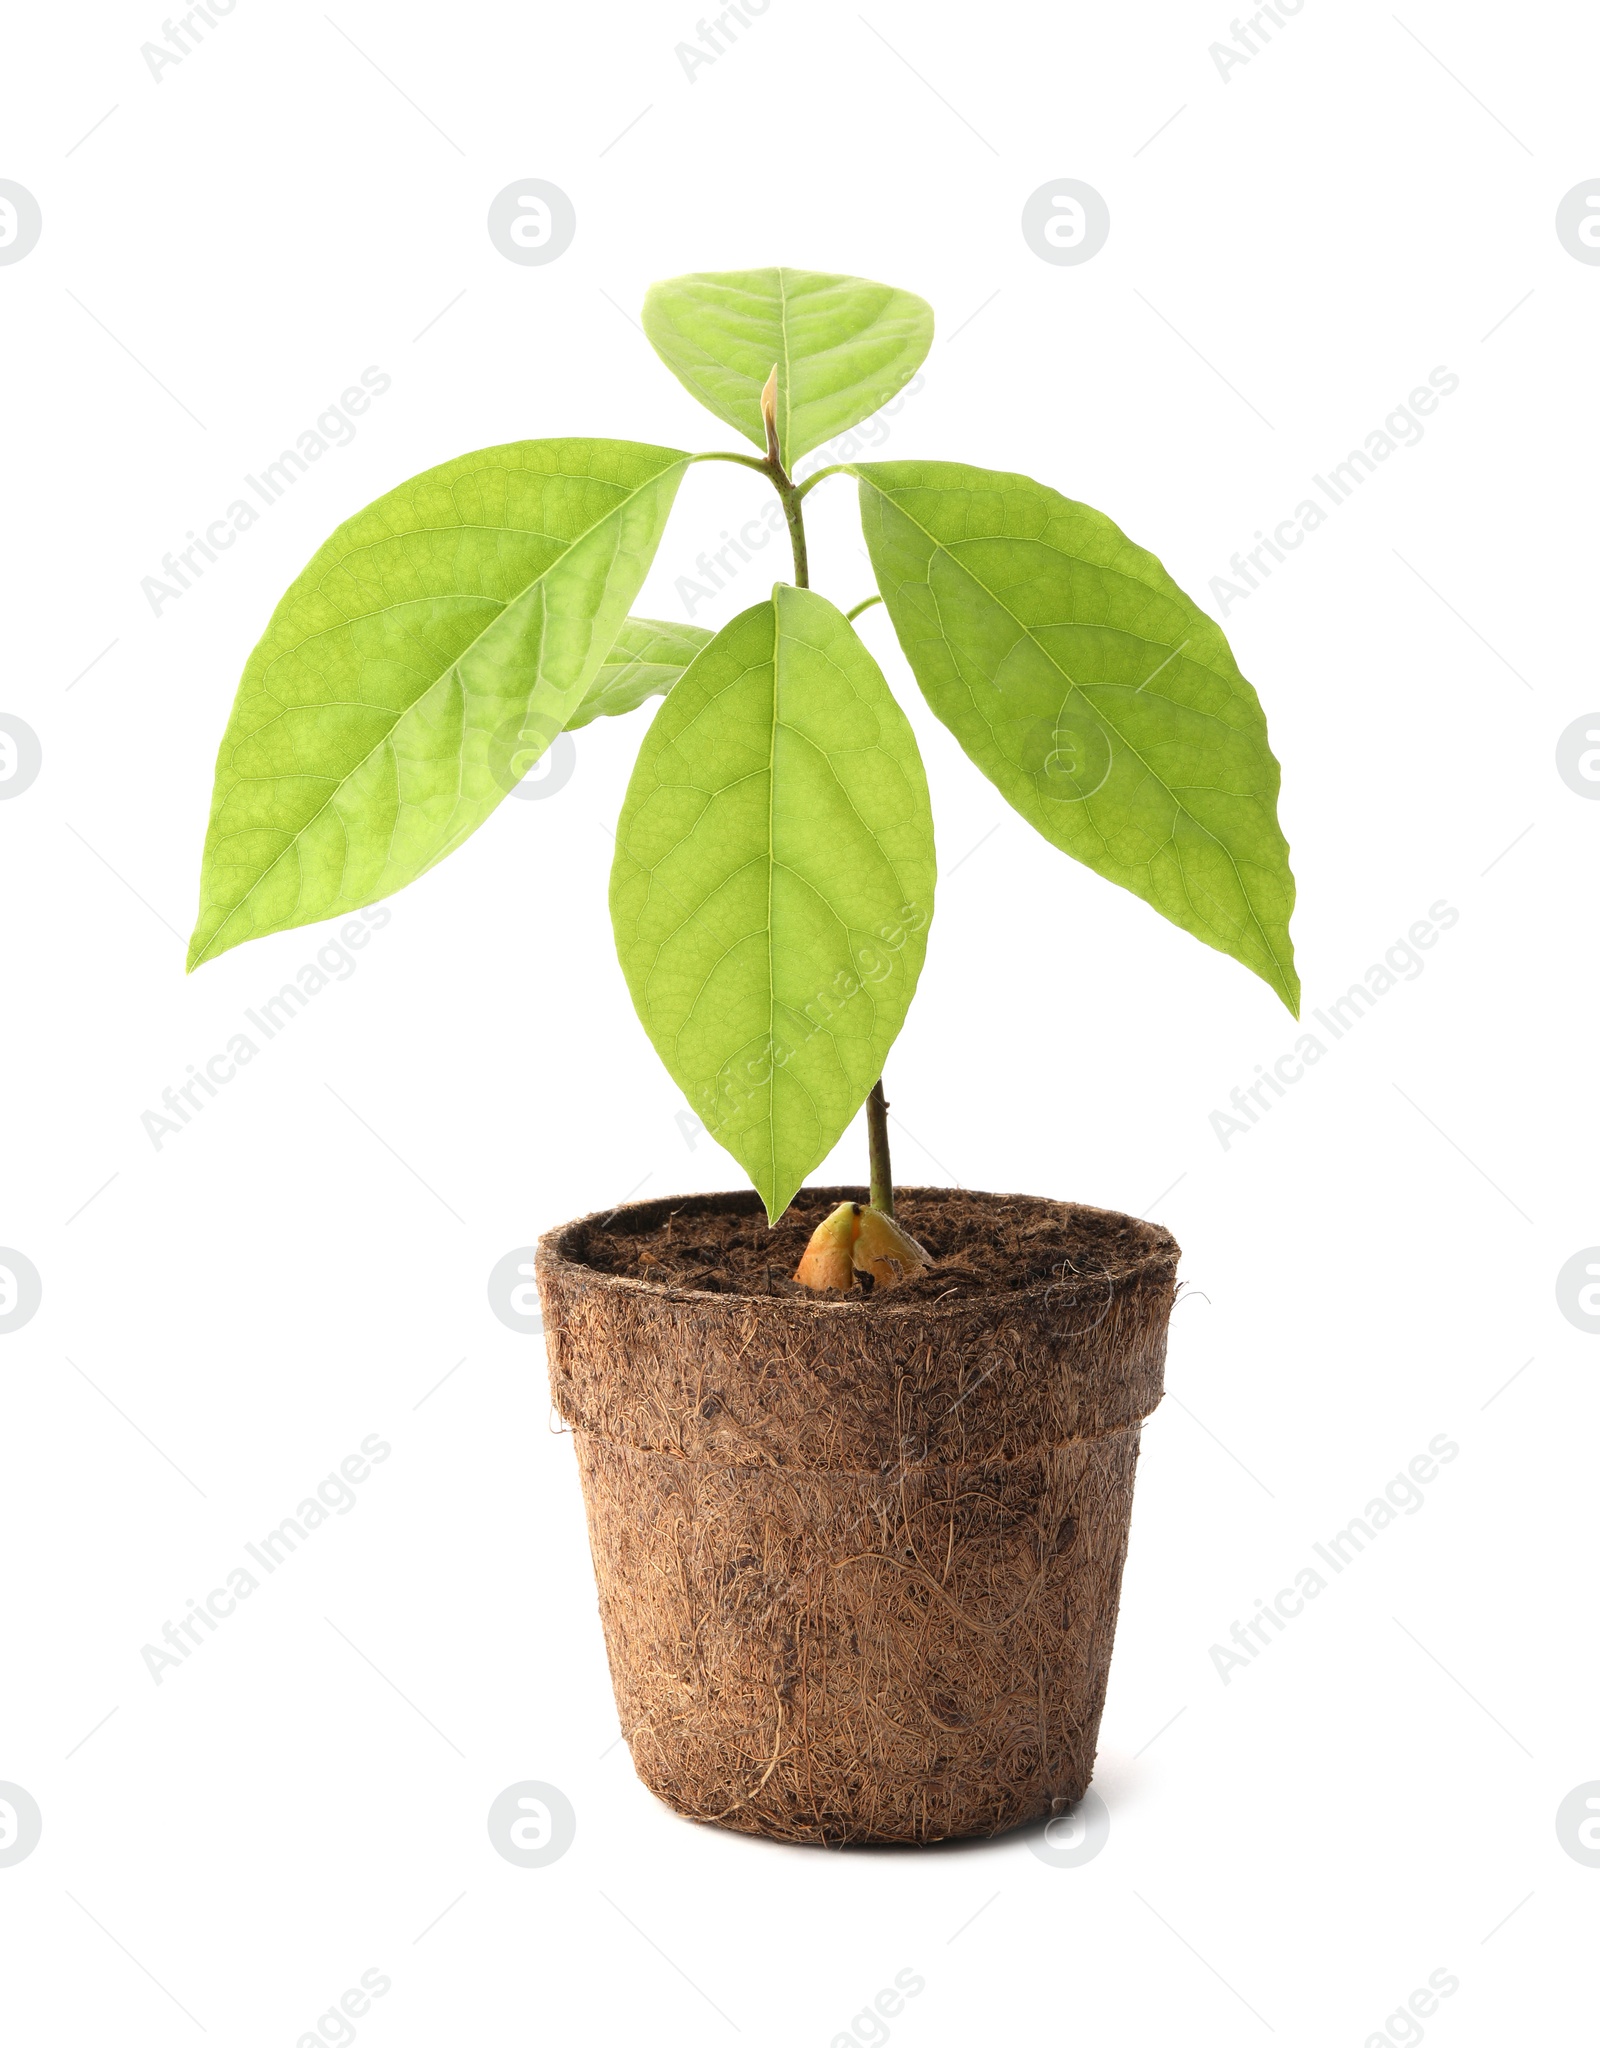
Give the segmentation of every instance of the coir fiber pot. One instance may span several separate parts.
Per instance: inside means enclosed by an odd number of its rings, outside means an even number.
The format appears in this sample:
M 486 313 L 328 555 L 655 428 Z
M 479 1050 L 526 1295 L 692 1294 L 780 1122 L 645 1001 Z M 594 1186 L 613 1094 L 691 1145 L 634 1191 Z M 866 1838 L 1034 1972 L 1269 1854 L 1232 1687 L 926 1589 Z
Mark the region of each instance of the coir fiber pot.
M 537 1256 L 554 1402 L 575 1435 L 603 1625 L 619 1714 L 639 1778 L 671 1807 L 695 1819 L 790 1841 L 908 1843 L 991 1834 L 1063 1811 L 1084 1795 L 1092 1770 L 1118 1608 L 1141 1424 L 1160 1399 L 1179 1248 L 1166 1230 L 1120 1214 L 1031 1198 L 916 1189 L 897 1194 L 897 1216 L 939 1260 L 931 1274 L 877 1297 L 817 1297 L 787 1284 L 812 1225 L 840 1199 L 866 1200 L 862 1189 L 807 1189 L 772 1233 L 751 1192 L 639 1202 L 550 1231 Z M 722 1231 L 743 1237 L 743 1266 L 707 1262 L 699 1284 L 682 1242 Z

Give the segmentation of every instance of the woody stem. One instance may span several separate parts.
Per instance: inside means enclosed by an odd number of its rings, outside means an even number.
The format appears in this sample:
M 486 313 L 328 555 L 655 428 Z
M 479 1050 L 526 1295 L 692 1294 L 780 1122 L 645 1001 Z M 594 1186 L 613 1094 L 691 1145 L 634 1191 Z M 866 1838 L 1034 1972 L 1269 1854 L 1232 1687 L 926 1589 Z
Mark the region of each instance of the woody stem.
M 892 1217 L 894 1213 L 894 1197 L 889 1145 L 887 1117 L 887 1105 L 881 1076 L 871 1090 L 866 1103 L 870 1174 L 870 1205 Z

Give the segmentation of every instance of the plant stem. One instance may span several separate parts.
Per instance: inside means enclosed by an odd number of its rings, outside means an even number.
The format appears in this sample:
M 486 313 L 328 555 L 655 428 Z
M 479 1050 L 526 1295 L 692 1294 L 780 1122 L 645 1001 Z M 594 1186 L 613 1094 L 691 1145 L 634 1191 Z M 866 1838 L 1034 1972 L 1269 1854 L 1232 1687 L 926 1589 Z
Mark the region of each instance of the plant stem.
M 870 1171 L 870 1206 L 892 1217 L 894 1213 L 894 1197 L 887 1122 L 887 1105 L 881 1076 L 873 1087 L 866 1101 Z
M 769 439 L 769 453 L 765 459 L 726 451 L 712 451 L 690 457 L 691 461 L 715 460 L 732 462 L 750 468 L 767 477 L 778 492 L 789 528 L 797 587 L 809 588 L 806 541 L 800 502 L 814 478 L 798 488 L 784 468 L 772 435 Z
M 731 460 L 764 473 L 777 489 L 786 517 L 792 547 L 796 587 L 809 588 L 807 550 L 801 503 L 806 491 L 823 476 L 832 474 L 845 465 L 820 471 L 797 488 L 783 466 L 774 421 L 767 418 L 768 453 L 764 460 L 737 454 L 714 454 L 693 459 Z M 881 1075 L 866 1100 L 870 1179 L 870 1206 L 890 1216 L 895 1214 L 886 1102 Z M 878 599 L 875 595 L 856 607 L 847 616 L 852 619 Z
M 799 498 L 790 480 L 780 471 L 775 479 L 788 524 L 793 554 L 796 586 L 800 588 L 809 588 L 806 540 Z

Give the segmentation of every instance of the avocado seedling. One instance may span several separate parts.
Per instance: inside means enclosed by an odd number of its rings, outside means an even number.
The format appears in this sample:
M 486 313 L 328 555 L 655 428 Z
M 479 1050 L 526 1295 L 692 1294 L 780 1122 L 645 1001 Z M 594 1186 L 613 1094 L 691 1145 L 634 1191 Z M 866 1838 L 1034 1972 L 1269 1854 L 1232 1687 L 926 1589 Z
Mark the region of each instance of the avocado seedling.
M 757 450 L 704 452 L 593 437 L 521 440 L 460 456 L 403 482 L 337 528 L 284 595 L 246 666 L 218 758 L 190 968 L 250 939 L 358 911 L 422 876 L 478 829 L 559 734 L 664 698 L 644 735 L 617 825 L 609 902 L 619 960 L 642 1026 L 703 1125 L 749 1175 L 773 1224 L 865 1105 L 871 1198 L 839 1205 L 814 1234 L 796 1276 L 806 1289 L 903 1286 L 928 1259 L 896 1223 L 883 1069 L 916 991 L 934 910 L 936 856 L 927 781 L 911 726 L 853 621 L 880 598 L 912 678 L 974 765 L 1041 837 L 1257 974 L 1296 1012 L 1299 991 L 1288 927 L 1295 889 L 1275 809 L 1280 777 L 1260 704 L 1218 626 L 1109 517 L 1026 476 L 941 460 L 833 461 L 797 482 L 797 464 L 898 397 L 929 351 L 934 315 L 913 293 L 848 276 L 778 268 L 679 277 L 649 289 L 643 331 L 678 381 Z M 687 470 L 705 460 L 745 465 L 776 490 L 792 550 L 793 576 L 717 631 L 631 615 Z M 809 586 L 804 501 L 830 478 L 852 481 L 877 589 L 841 607 Z

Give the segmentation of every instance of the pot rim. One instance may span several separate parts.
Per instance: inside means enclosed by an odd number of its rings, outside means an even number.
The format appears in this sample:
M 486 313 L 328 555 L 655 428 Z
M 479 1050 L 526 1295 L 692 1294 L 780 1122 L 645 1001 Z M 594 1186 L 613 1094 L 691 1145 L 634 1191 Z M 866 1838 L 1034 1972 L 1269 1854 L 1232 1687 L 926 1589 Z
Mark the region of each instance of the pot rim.
M 1145 1237 L 1146 1249 L 1111 1268 L 1000 1290 L 943 1299 L 872 1302 L 865 1295 L 834 1299 L 819 1295 L 805 1300 L 725 1289 L 701 1289 L 610 1272 L 575 1255 L 568 1247 L 573 1234 L 588 1227 L 600 1230 L 620 1217 L 655 1212 L 657 1222 L 689 1207 L 725 1213 L 761 1209 L 761 1198 L 754 1189 L 715 1190 L 629 1201 L 605 1211 L 595 1211 L 554 1226 L 539 1235 L 538 1254 L 591 1284 L 684 1304 L 715 1302 L 725 1307 L 737 1304 L 787 1314 L 908 1318 L 950 1317 L 1012 1305 L 1104 1277 L 1114 1291 L 1164 1267 L 1175 1268 L 1182 1250 L 1166 1227 L 1122 1212 L 1047 1196 L 1001 1194 L 981 1189 L 906 1186 L 896 1193 L 942 1200 L 956 1194 L 985 1201 L 1024 1201 L 1128 1225 Z M 868 1190 L 862 1186 L 805 1187 L 798 1192 L 829 1202 L 868 1200 Z

